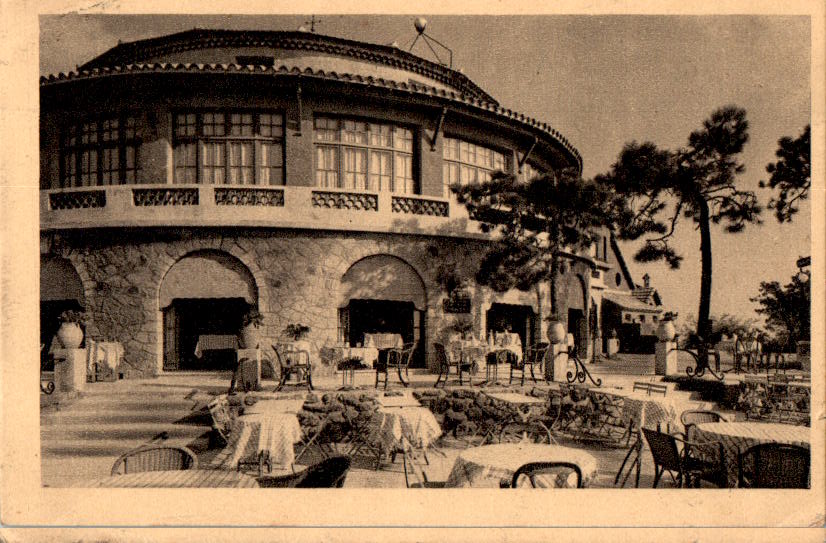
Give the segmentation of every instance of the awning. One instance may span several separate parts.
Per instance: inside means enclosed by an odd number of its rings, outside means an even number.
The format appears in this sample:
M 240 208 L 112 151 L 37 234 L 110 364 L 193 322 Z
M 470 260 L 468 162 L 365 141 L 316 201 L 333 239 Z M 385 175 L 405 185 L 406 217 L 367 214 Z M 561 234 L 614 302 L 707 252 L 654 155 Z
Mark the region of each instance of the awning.
M 664 312 L 662 307 L 651 306 L 641 302 L 633 296 L 634 295 L 609 292 L 605 292 L 602 297 L 604 301 L 608 301 L 618 306 L 624 310 L 645 313 L 658 314 Z

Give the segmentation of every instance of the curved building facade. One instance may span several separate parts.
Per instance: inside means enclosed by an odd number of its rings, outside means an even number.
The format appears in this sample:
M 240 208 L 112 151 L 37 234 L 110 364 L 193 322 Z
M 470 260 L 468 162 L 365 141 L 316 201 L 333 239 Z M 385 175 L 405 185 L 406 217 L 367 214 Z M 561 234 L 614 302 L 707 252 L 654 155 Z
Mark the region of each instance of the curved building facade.
M 419 344 L 417 366 L 432 367 L 432 346 L 458 318 L 472 321 L 474 335 L 485 337 L 493 328 L 510 326 L 529 343 L 543 338 L 548 291 L 495 293 L 471 281 L 490 240 L 446 189 L 451 184 L 476 182 L 500 169 L 527 176 L 571 166 L 581 168 L 580 153 L 553 127 L 505 108 L 463 74 L 394 48 L 302 32 L 192 30 L 168 36 L 121 44 L 69 73 L 41 78 L 41 134 L 40 222 L 41 236 L 41 343 L 50 341 L 60 311 L 80 308 L 88 311 L 87 337 L 123 344 L 123 376 L 150 376 L 166 371 L 227 368 L 228 361 L 194 355 L 200 337 L 236 334 L 243 314 L 250 306 L 262 312 L 264 345 L 277 342 L 288 323 L 307 324 L 314 349 L 341 342 L 355 344 L 368 332 L 395 332 Z M 597 347 L 602 290 L 630 291 L 634 286 L 615 245 L 607 235 L 588 255 L 571 255 L 559 287 L 563 315 L 583 348 Z

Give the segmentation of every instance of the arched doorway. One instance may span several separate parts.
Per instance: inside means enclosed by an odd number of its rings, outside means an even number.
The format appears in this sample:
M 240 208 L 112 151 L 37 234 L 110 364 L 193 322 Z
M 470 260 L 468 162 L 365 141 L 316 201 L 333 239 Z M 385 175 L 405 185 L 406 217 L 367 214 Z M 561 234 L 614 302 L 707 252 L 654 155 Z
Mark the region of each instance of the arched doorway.
M 235 363 L 234 340 L 240 330 L 244 313 L 251 308 L 258 308 L 258 290 L 254 279 L 248 268 L 235 257 L 219 251 L 206 250 L 189 254 L 177 261 L 168 271 L 162 281 L 159 291 L 159 308 L 163 313 L 163 370 L 228 370 L 233 368 Z
M 372 255 L 357 261 L 346 271 L 341 280 L 339 294 L 339 341 L 353 345 L 363 343 L 364 333 L 399 333 L 406 343 L 416 342 L 418 347 L 410 367 L 424 367 L 425 354 L 424 321 L 427 304 L 424 282 L 414 268 L 400 258 L 389 255 Z
M 74 310 L 82 311 L 85 307 L 85 297 L 81 279 L 74 267 L 68 260 L 60 257 L 47 257 L 41 259 L 40 268 L 40 343 L 45 346 L 41 351 L 41 369 L 45 371 L 52 371 L 54 362 L 49 353 L 52 341 L 60 325 L 58 318 L 63 311 Z
M 588 337 L 587 290 L 584 279 L 580 275 L 576 275 L 575 279 L 571 278 L 567 286 L 567 297 L 566 304 L 568 312 L 567 329 L 568 333 L 574 335 L 574 344 L 578 356 L 583 360 L 587 357 L 588 347 Z

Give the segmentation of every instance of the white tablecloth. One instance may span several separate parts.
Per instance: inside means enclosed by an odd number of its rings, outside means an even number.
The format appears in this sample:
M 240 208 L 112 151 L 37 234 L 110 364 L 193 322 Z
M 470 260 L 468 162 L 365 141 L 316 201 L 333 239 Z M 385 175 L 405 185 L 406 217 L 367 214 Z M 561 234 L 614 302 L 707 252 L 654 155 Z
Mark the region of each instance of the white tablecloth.
M 236 335 L 220 335 L 206 334 L 199 336 L 194 353 L 196 357 L 201 358 L 204 351 L 211 350 L 236 350 L 238 347 L 238 339 Z
M 810 447 L 810 427 L 774 423 L 752 422 L 718 422 L 716 423 L 702 423 L 697 425 L 693 435 L 695 442 L 702 443 L 714 441 L 722 443 L 725 456 L 729 487 L 737 486 L 738 480 L 738 456 L 752 446 L 763 443 L 782 443 Z
M 90 482 L 80 483 L 74 486 L 91 487 L 114 488 L 191 488 L 197 487 L 204 488 L 258 488 L 258 484 L 255 479 L 237 471 L 223 470 L 171 470 L 167 471 L 152 471 L 112 476 Z
M 442 432 L 439 424 L 429 409 L 422 407 L 384 407 L 380 406 L 378 412 L 380 419 L 380 427 L 379 434 L 381 442 L 385 450 L 391 450 L 402 447 L 402 437 L 417 448 L 427 448 L 437 439 L 441 436 Z
M 340 349 L 342 359 L 353 358 L 361 359 L 362 363 L 371 368 L 374 366 L 378 359 L 379 352 L 377 348 L 371 347 L 339 347 L 336 349 Z
M 403 347 L 403 340 L 401 334 L 387 333 L 377 333 L 375 334 L 364 334 L 364 347 L 371 347 L 379 350 L 393 348 L 399 348 Z
M 446 487 L 472 487 L 499 488 L 501 479 L 511 480 L 514 474 L 522 465 L 533 462 L 569 462 L 579 466 L 583 477 L 583 486 L 588 486 L 596 477 L 598 466 L 596 458 L 584 450 L 554 445 L 524 443 L 506 444 L 502 443 L 466 449 L 459 454 L 447 480 Z
M 289 467 L 295 462 L 293 444 L 301 441 L 301 430 L 297 415 L 288 413 L 256 413 L 238 417 L 233 424 L 228 443 L 224 450 L 218 454 L 213 462 L 212 467 L 222 469 L 236 469 L 240 460 L 254 457 L 261 452 L 267 452 L 274 466 Z

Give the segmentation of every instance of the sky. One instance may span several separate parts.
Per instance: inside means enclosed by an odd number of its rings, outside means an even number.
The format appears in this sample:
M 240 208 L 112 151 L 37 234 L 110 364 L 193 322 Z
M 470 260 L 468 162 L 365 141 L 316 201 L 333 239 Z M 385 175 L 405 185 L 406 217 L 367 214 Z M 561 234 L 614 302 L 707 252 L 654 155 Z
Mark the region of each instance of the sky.
M 420 14 L 428 20 L 426 33 L 453 50 L 453 65 L 505 106 L 547 123 L 561 132 L 581 152 L 585 178 L 608 171 L 627 141 L 650 141 L 663 148 L 676 149 L 687 144 L 688 137 L 717 108 L 731 103 L 747 110 L 750 139 L 741 157 L 746 169 L 737 182 L 742 189 L 755 191 L 765 207 L 772 192 L 757 187 L 769 162 L 774 162 L 778 139 L 784 136 L 796 137 L 810 121 L 811 20 L 805 16 L 661 16 L 611 15 L 453 16 Z M 788 282 L 795 272 L 798 257 L 811 254 L 810 207 L 806 201 L 792 224 L 779 225 L 769 210 L 764 211 L 762 225 L 748 226 L 742 234 L 728 234 L 715 225 L 712 230 L 713 264 L 711 315 L 727 313 L 762 322 L 749 299 L 757 295 L 760 281 Z M 311 15 L 287 16 L 76 15 L 40 16 L 40 75 L 69 71 L 123 41 L 131 41 L 196 28 L 295 30 L 306 24 Z M 671 270 L 664 264 L 639 264 L 632 257 L 642 242 L 621 244 L 625 259 L 637 283 L 648 272 L 667 309 L 677 311 L 682 319 L 698 312 L 700 275 L 699 233 L 691 222 L 682 222 L 677 231 L 674 245 L 684 257 L 680 270 Z M 406 51 L 416 36 L 413 15 L 348 15 L 318 14 L 317 33 L 380 44 L 398 43 Z M 420 39 L 412 52 L 430 60 L 436 60 Z

